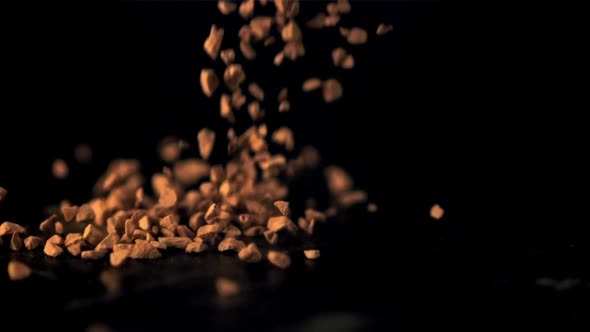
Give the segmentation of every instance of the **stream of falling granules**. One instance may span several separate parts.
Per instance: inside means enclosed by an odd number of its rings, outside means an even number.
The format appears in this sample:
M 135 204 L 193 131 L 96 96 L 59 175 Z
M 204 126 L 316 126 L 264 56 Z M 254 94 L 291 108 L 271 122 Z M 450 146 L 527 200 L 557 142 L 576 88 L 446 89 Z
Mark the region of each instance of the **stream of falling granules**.
M 237 60 L 237 52 L 241 53 L 244 61 L 256 61 L 256 53 L 265 51 L 265 46 L 283 41 L 283 49 L 274 56 L 274 65 L 279 66 L 285 61 L 293 61 L 305 55 L 302 30 L 297 21 L 301 1 L 293 0 L 258 1 L 246 0 L 239 3 L 219 0 L 217 8 L 224 15 L 240 16 L 248 22 L 239 29 L 239 45 L 223 45 L 224 28 L 213 25 L 202 47 L 211 60 L 210 68 L 217 60 L 226 64 L 223 74 L 207 67 L 200 70 L 201 91 L 209 98 L 219 98 L 219 114 L 231 124 L 235 124 L 234 112 L 245 108 L 255 125 L 238 135 L 232 127 L 227 132 L 229 161 L 224 165 L 210 165 L 208 161 L 216 141 L 216 131 L 204 128 L 198 132 L 197 139 L 200 158 L 179 159 L 188 142 L 174 138 L 165 138 L 159 146 L 160 158 L 174 166 L 151 176 L 152 197 L 143 192 L 144 180 L 138 160 L 114 160 L 94 187 L 95 198 L 78 206 L 64 201 L 56 212 L 40 223 L 38 230 L 28 229 L 7 220 L 0 225 L 0 245 L 7 240 L 11 250 L 41 250 L 48 256 L 72 255 L 87 260 L 108 259 L 113 267 L 123 266 L 128 259 L 156 259 L 162 257 L 161 252 L 170 248 L 182 249 L 188 254 L 204 254 L 209 251 L 235 252 L 238 259 L 253 264 L 265 259 L 278 268 L 287 269 L 292 261 L 280 239 L 313 237 L 316 223 L 323 223 L 343 209 L 368 201 L 365 191 L 354 190 L 352 178 L 340 167 L 330 165 L 324 171 L 333 204 L 326 212 L 307 208 L 302 216 L 292 216 L 287 199 L 289 190 L 284 181 L 307 169 L 319 167 L 319 152 L 311 147 L 303 147 L 297 156 L 289 159 L 295 148 L 294 133 L 286 126 L 269 133 L 263 119 L 274 112 L 290 111 L 287 88 L 281 89 L 277 97 L 278 109 L 266 112 L 264 105 L 271 98 L 257 82 L 246 83 L 247 75 Z M 367 43 L 368 31 L 358 27 L 339 27 L 340 17 L 352 9 L 348 0 L 327 3 L 326 10 L 305 23 L 307 29 L 333 28 L 346 44 L 357 45 Z M 321 91 L 325 103 L 332 103 L 342 97 L 343 87 L 337 79 L 309 77 L 302 85 L 303 92 Z M 353 55 L 342 46 L 326 53 L 337 69 L 352 69 L 355 64 Z M 25 263 L 14 260 L 8 264 L 8 275 L 12 281 L 28 278 L 33 272 Z M 215 285 L 220 296 L 230 296 L 239 292 L 239 286 L 233 280 L 220 277 Z M 52 166 L 53 175 L 59 179 L 67 179 L 69 166 L 59 158 Z M 93 152 L 87 144 L 76 147 L 75 158 L 80 162 L 90 162 Z M 275 5 L 275 16 L 255 16 L 255 8 Z M 321 253 L 317 249 L 303 250 L 306 259 L 318 259 Z M 270 154 L 269 141 L 282 147 L 286 154 Z M 252 240 L 262 236 L 269 244 L 268 249 L 260 248 Z M 375 35 L 382 35 L 392 30 L 390 25 L 380 24 Z M 9 192 L 0 186 L 0 203 Z M 101 279 L 105 285 L 112 284 L 106 273 Z M 377 206 L 370 202 L 368 212 L 376 212 Z

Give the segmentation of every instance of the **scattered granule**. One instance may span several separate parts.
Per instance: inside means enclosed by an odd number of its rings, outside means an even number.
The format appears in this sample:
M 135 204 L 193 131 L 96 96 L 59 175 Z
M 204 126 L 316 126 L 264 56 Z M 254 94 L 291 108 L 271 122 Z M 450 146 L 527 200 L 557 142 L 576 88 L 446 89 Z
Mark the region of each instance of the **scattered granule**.
M 283 101 L 281 101 L 278 108 L 279 112 L 288 112 L 290 109 L 290 105 L 289 101 L 285 100 Z
M 322 86 L 322 81 L 318 78 L 310 78 L 303 82 L 302 89 L 303 91 L 308 92 L 318 89 Z
M 376 213 L 378 211 L 378 207 L 377 204 L 370 202 L 367 206 L 367 211 L 371 213 Z
M 268 4 L 269 0 L 259 0 L 259 3 L 262 4 L 260 5 L 264 7 Z
M 174 164 L 173 171 L 175 177 L 177 181 L 184 186 L 188 186 L 196 184 L 200 180 L 205 177 L 210 173 L 210 169 L 209 165 L 205 162 L 201 160 L 195 159 L 187 159 L 185 160 L 179 161 Z
M 203 93 L 208 97 L 211 97 L 219 85 L 219 80 L 213 69 L 202 69 L 200 76 L 200 82 Z
M 171 247 L 180 249 L 184 249 L 193 241 L 189 238 L 183 237 L 159 237 L 157 241 L 163 244 L 167 247 Z
M 324 13 L 319 13 L 305 23 L 306 27 L 307 27 L 311 29 L 320 29 L 324 27 L 324 23 L 326 16 Z
M 91 147 L 87 144 L 78 144 L 74 149 L 74 158 L 77 162 L 82 163 L 87 163 L 91 161 L 93 153 Z
M 262 40 L 269 36 L 270 30 L 272 26 L 272 18 L 267 16 L 259 16 L 252 19 L 249 24 L 252 35 L 257 41 Z
M 339 13 L 341 14 L 345 14 L 350 12 L 351 10 L 351 5 L 349 1 L 347 0 L 337 0 L 336 6 Z
M 200 253 L 206 250 L 207 249 L 207 245 L 205 244 L 201 238 L 196 238 L 195 240 L 187 245 L 185 249 L 185 252 L 190 253 Z
M 228 225 L 224 231 L 226 239 L 227 238 L 231 237 L 233 238 L 237 238 L 242 235 L 242 233 L 240 229 L 232 225 Z
M 252 17 L 254 13 L 255 0 L 243 0 L 240 5 L 239 8 L 239 12 L 240 16 L 244 19 L 248 19 Z
M 225 298 L 236 296 L 240 292 L 240 288 L 238 284 L 236 282 L 229 279 L 223 277 L 219 277 L 216 281 L 216 286 L 217 292 L 220 297 Z
M 86 242 L 93 246 L 95 246 L 102 241 L 105 236 L 105 234 L 99 229 L 91 224 L 89 224 L 85 229 L 83 233 L 83 237 Z
M 291 129 L 287 127 L 280 127 L 273 133 L 272 137 L 272 141 L 276 143 L 284 146 L 287 151 L 293 151 L 295 145 L 294 140 L 293 133 Z
M 367 31 L 361 28 L 357 27 L 352 27 L 345 36 L 349 44 L 356 45 L 364 44 L 366 43 L 368 38 L 368 34 Z
M 252 40 L 252 31 L 249 25 L 243 25 L 240 29 L 238 34 L 241 41 L 244 42 L 251 42 Z
M 133 259 L 154 259 L 159 258 L 162 256 L 158 249 L 147 243 L 137 243 L 133 245 L 129 254 L 129 257 Z
M 0 188 L 0 202 L 2 202 L 5 198 L 6 197 L 8 192 L 7 191 L 5 188 L 1 187 Z
M 79 208 L 76 215 L 76 221 L 79 222 L 90 221 L 96 218 L 93 210 L 91 206 L 88 204 L 84 204 L 79 207 Z
M 122 265 L 127 259 L 129 255 L 131 250 L 129 249 L 120 249 L 122 250 L 114 251 L 111 253 L 109 258 L 111 266 L 117 267 Z
M 102 258 L 105 257 L 108 252 L 108 250 L 87 250 L 81 252 L 81 257 L 82 259 L 93 260 L 97 260 Z
M 222 94 L 220 98 L 220 116 L 225 119 L 232 123 L 235 122 L 235 117 L 232 111 L 232 105 L 230 96 L 227 94 Z
M 66 237 L 64 243 L 65 246 L 69 246 L 76 243 L 82 242 L 83 240 L 82 234 L 78 233 L 70 233 L 66 235 Z
M 230 48 L 231 49 L 226 49 L 221 51 L 220 56 L 223 62 L 227 65 L 234 63 L 235 59 L 235 52 L 234 50 Z
M 63 205 L 61 207 L 61 211 L 64 217 L 64 219 L 66 222 L 70 222 L 77 214 L 79 210 L 79 206 Z
M 23 263 L 15 260 L 11 260 L 8 265 L 8 273 L 10 280 L 16 281 L 18 280 L 22 280 L 28 278 L 32 273 L 32 271 L 30 267 Z
M 393 30 L 393 26 L 391 25 L 381 23 L 377 28 L 376 33 L 378 35 L 384 35 L 392 31 Z
M 292 20 L 286 25 L 285 25 L 281 31 L 281 35 L 282 39 L 286 42 L 298 41 L 301 40 L 301 31 L 299 27 L 294 20 Z
M 215 132 L 207 128 L 204 128 L 199 131 L 197 136 L 198 142 L 199 151 L 201 155 L 204 160 L 208 160 L 212 152 L 215 140 Z
M 57 215 L 53 214 L 41 223 L 39 227 L 40 231 L 49 233 L 50 232 L 54 232 L 55 228 L 55 223 L 58 218 Z M 0 235 L 4 235 L 2 233 L 2 228 L 0 225 Z
M 210 225 L 206 225 L 199 228 L 197 232 L 197 237 L 202 239 L 203 241 L 207 242 L 211 240 L 217 235 L 218 231 L 218 225 L 216 224 L 212 224 Z
M 118 270 L 112 269 L 108 269 L 100 272 L 99 278 L 101 282 L 107 291 L 108 294 L 114 295 L 119 293 L 121 289 L 121 276 Z
M 338 202 L 341 207 L 343 207 L 347 208 L 357 204 L 366 202 L 368 197 L 366 192 L 359 190 L 353 190 L 355 191 L 351 191 L 341 194 L 338 198 Z
M 63 238 L 59 235 L 55 234 L 46 240 L 46 242 L 51 242 L 57 245 L 61 246 L 65 243 Z
M 308 220 L 314 219 L 315 220 L 322 222 L 326 221 L 326 214 L 323 213 L 314 209 L 308 208 L 304 211 L 305 218 Z
M 246 76 L 241 65 L 239 64 L 231 64 L 225 69 L 224 74 L 224 81 L 229 90 L 234 91 L 238 89 L 241 84 L 246 78 Z
M 15 223 L 7 221 L 4 221 L 0 226 L 0 236 L 9 235 L 13 234 L 14 233 L 25 233 L 25 228 Z
M 314 260 L 319 258 L 320 256 L 320 250 L 304 250 L 304 254 L 307 259 Z
M 326 27 L 332 27 L 336 26 L 339 22 L 340 20 L 340 16 L 326 16 L 324 19 L 323 25 Z
M 254 244 L 253 242 L 249 244 L 244 248 L 239 251 L 238 256 L 240 260 L 250 263 L 254 263 L 258 262 L 262 259 L 262 255 L 259 250 L 255 243 Z
M 112 250 L 113 246 L 119 242 L 120 238 L 118 234 L 116 233 L 109 233 L 100 243 L 99 242 L 95 248 L 95 250 Z
M 269 262 L 278 267 L 282 269 L 285 269 L 289 267 L 291 263 L 291 261 L 290 257 L 286 254 L 282 252 L 271 250 L 270 250 L 267 255 L 267 260 L 268 258 Z
M 262 88 L 256 83 L 253 82 L 248 85 L 248 92 L 259 101 L 263 101 L 264 99 L 264 92 Z
M 336 196 L 340 194 L 348 191 L 352 189 L 353 185 L 352 178 L 348 174 L 348 173 L 341 168 L 337 166 L 330 166 L 326 168 L 324 173 L 327 181 L 328 187 L 331 193 Z
M 220 12 L 224 15 L 229 15 L 234 12 L 237 8 L 237 4 L 234 3 L 230 0 L 219 0 L 218 3 L 218 8 Z
M 299 12 L 299 7 L 300 5 L 299 0 L 275 0 L 274 2 L 278 13 L 287 18 L 292 18 L 296 16 Z
M 256 57 L 256 52 L 250 43 L 246 41 L 241 41 L 239 45 L 240 50 L 242 54 L 246 60 L 254 60 Z
M 341 97 L 343 92 L 342 85 L 335 79 L 329 79 L 324 82 L 323 83 L 323 98 L 326 103 L 331 103 L 337 100 Z
M 67 177 L 69 173 L 69 168 L 65 161 L 62 159 L 57 159 L 53 162 L 52 167 L 52 172 L 54 177 L 61 180 L 67 178 Z
M 260 119 L 264 116 L 264 112 L 261 108 L 259 102 L 255 101 L 252 101 L 248 106 L 248 112 L 251 118 L 255 121 Z
M 224 28 L 218 28 L 214 23 L 211 27 L 209 35 L 205 42 L 203 47 L 205 51 L 211 59 L 216 60 L 220 50 L 223 39 L 224 33 Z
M 350 54 L 348 54 L 344 59 L 341 64 L 341 67 L 344 69 L 351 69 L 353 68 L 355 64 L 354 57 Z
M 246 97 L 242 92 L 242 91 L 238 89 L 232 93 L 231 100 L 232 107 L 237 110 L 239 110 L 246 102 Z
M 315 225 L 316 220 L 314 219 L 313 218 L 308 220 L 308 219 L 300 217 L 298 220 L 298 225 L 305 233 L 309 235 L 313 235 L 313 233 Z
M 179 158 L 183 150 L 189 146 L 186 142 L 175 137 L 166 137 L 159 143 L 159 150 L 160 158 L 164 161 L 169 163 L 173 162 Z
M 49 241 L 47 241 L 44 248 L 44 253 L 48 256 L 52 257 L 56 257 L 62 254 L 63 253 L 63 249 L 59 246 L 53 242 Z
M 335 48 L 332 52 L 332 59 L 333 63 L 336 67 L 340 67 L 342 64 L 347 55 L 347 53 L 345 49 L 341 47 L 337 47 L 339 48 Z M 316 87 L 319 88 L 319 86 Z
M 326 6 L 326 13 L 327 11 L 328 15 L 333 16 L 340 14 L 339 13 L 338 7 L 336 3 L 328 3 Z
M 283 216 L 288 216 L 290 212 L 289 206 L 289 202 L 283 201 L 275 201 L 273 204 L 279 211 Z
M 14 251 L 17 251 L 21 249 L 23 244 L 23 242 L 21 238 L 16 231 L 12 235 L 10 243 L 10 249 Z
M 280 52 L 278 53 L 277 53 L 273 60 L 273 64 L 276 66 L 277 66 L 281 65 L 284 59 L 285 55 L 285 53 L 284 52 Z
M 55 233 L 59 234 L 63 234 L 65 231 L 65 227 L 63 223 L 58 221 L 58 222 L 55 223 L 55 230 L 54 228 Z
M 290 230 L 294 228 L 289 224 L 292 224 L 292 222 L 288 217 L 284 216 L 276 216 L 274 217 L 270 217 L 268 220 L 267 226 L 269 230 L 276 233 L 284 229 L 288 229 Z
M 288 98 L 288 88 L 283 88 L 279 91 L 277 99 L 279 102 L 286 101 Z
M 340 26 L 339 31 L 341 35 L 341 36 L 346 37 L 350 34 L 350 29 L 342 27 L 341 28 Z
M 246 245 L 241 241 L 237 240 L 233 237 L 229 237 L 220 242 L 218 246 L 218 250 L 221 252 L 230 251 L 234 251 L 237 253 L 246 247 Z
M 264 236 L 268 243 L 272 245 L 276 244 L 278 241 L 278 235 L 274 232 L 270 230 L 266 230 L 265 232 L 264 230 Z
M 24 241 L 24 245 L 27 250 L 33 250 L 37 248 L 41 243 L 42 241 L 39 237 L 35 236 L 28 236 Z
M 443 216 L 445 211 L 444 210 L 440 205 L 436 204 L 435 204 L 431 207 L 430 211 L 430 215 L 433 219 L 440 220 Z
M 263 46 L 267 47 L 274 44 L 276 41 L 276 39 L 272 36 L 269 37 L 264 40 Z

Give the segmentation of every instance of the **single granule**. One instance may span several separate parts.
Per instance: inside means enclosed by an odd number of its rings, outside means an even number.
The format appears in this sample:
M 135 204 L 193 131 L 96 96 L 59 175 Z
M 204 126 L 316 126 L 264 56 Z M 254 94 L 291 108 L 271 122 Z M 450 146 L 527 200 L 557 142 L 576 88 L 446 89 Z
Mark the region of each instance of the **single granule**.
M 9 262 L 8 267 L 8 273 L 10 280 L 16 281 L 18 280 L 22 280 L 28 278 L 32 273 L 32 271 L 30 267 L 23 263 L 18 261 L 13 260 Z
M 274 265 L 282 269 L 285 269 L 289 267 L 291 263 L 290 257 L 284 253 L 278 251 L 270 250 L 267 255 L 267 259 Z
M 440 205 L 436 204 L 435 204 L 431 207 L 430 212 L 430 216 L 434 219 L 436 220 L 440 220 L 443 216 L 445 211 L 444 210 Z

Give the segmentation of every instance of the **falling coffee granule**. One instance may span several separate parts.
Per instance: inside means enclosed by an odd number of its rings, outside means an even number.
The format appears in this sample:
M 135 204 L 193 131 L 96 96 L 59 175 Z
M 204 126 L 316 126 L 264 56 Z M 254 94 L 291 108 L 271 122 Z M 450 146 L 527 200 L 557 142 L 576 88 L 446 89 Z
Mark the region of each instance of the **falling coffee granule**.
M 213 69 L 202 69 L 200 76 L 200 81 L 203 93 L 208 97 L 211 97 L 219 85 L 219 80 Z
M 215 140 L 215 132 L 206 128 L 202 128 L 199 132 L 197 137 L 198 141 L 199 150 L 201 155 L 204 160 L 208 160 L 213 148 Z
M 282 252 L 272 250 L 270 251 L 269 251 L 267 255 L 267 259 L 274 265 L 282 269 L 285 269 L 289 267 L 291 263 L 290 257 Z
M 230 0 L 219 0 L 218 3 L 218 8 L 220 12 L 224 15 L 229 15 L 234 12 L 237 8 L 237 4 L 234 3 Z
M 42 242 L 40 238 L 35 236 L 28 236 L 24 241 L 25 248 L 28 250 L 33 250 L 37 248 L 41 243 Z
M 17 224 L 8 221 L 4 221 L 0 226 L 0 236 L 8 235 L 12 235 L 14 233 L 25 233 L 25 228 Z
M 323 84 L 323 97 L 325 102 L 327 103 L 331 103 L 337 100 L 342 96 L 343 90 L 341 85 L 337 80 L 333 79 L 327 79 Z
M 22 280 L 27 278 L 31 275 L 32 271 L 30 267 L 29 267 L 24 263 L 13 260 L 9 262 L 8 267 L 8 273 L 10 280 L 16 281 L 18 280 Z
M 368 36 L 367 32 L 363 29 L 358 27 L 353 27 L 345 33 L 342 35 L 346 37 L 346 38 L 348 42 L 349 43 L 353 45 L 358 45 L 363 44 L 367 42 Z
M 444 213 L 444 210 L 440 205 L 436 204 L 432 206 L 430 210 L 430 215 L 433 219 L 438 220 L 439 220 L 443 217 Z
M 5 188 L 1 187 L 0 188 L 0 202 L 2 202 L 5 198 L 7 195 L 7 190 Z
M 318 89 L 322 86 L 322 81 L 318 78 L 311 78 L 309 79 L 308 79 L 304 82 L 302 87 L 303 91 L 307 92 L 312 91 Z
M 319 258 L 320 256 L 320 251 L 318 250 L 304 250 L 304 254 L 307 259 L 314 260 Z
M 58 179 L 66 179 L 69 173 L 69 168 L 65 161 L 61 159 L 56 159 L 53 163 L 52 168 L 52 172 L 54 177 Z
M 377 28 L 376 33 L 378 35 L 384 35 L 392 31 L 394 26 L 381 23 Z
M 224 29 L 220 28 L 218 29 L 216 25 L 213 24 L 211 27 L 210 33 L 204 44 L 204 49 L 211 59 L 216 60 L 220 50 L 223 39 L 224 33 Z
M 20 250 L 23 244 L 23 242 L 21 238 L 16 231 L 12 235 L 10 245 L 11 250 L 16 251 Z

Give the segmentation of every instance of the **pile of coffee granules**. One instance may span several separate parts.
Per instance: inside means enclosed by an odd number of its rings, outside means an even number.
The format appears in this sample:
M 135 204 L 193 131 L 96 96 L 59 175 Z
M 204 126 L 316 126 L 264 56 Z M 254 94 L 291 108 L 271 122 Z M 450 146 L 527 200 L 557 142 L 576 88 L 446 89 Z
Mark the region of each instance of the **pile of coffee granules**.
M 78 206 L 64 200 L 57 211 L 41 222 L 38 229 L 28 229 L 7 220 L 0 225 L 0 246 L 6 240 L 11 250 L 41 251 L 48 256 L 72 255 L 87 260 L 107 259 L 113 267 L 123 266 L 128 259 L 156 259 L 162 257 L 162 251 L 172 248 L 184 250 L 188 254 L 204 254 L 209 251 L 235 252 L 240 260 L 251 264 L 266 260 L 278 268 L 285 269 L 292 263 L 285 244 L 314 236 L 315 223 L 323 223 L 345 209 L 367 201 L 367 193 L 354 189 L 351 177 L 341 167 L 329 166 L 324 171 L 332 205 L 323 212 L 308 206 L 300 217 L 292 215 L 288 200 L 289 189 L 285 183 L 307 169 L 319 167 L 320 153 L 312 147 L 304 147 L 292 158 L 296 146 L 293 132 L 287 127 L 280 127 L 271 134 L 263 120 L 274 112 L 290 112 L 287 88 L 281 89 L 276 99 L 280 105 L 277 110 L 266 109 L 265 102 L 272 99 L 257 82 L 247 82 L 247 74 L 237 61 L 240 53 L 243 61 L 256 61 L 258 52 L 264 52 L 267 46 L 283 41 L 284 47 L 274 58 L 274 65 L 279 66 L 285 61 L 294 61 L 305 55 L 302 30 L 297 21 L 300 5 L 298 0 L 275 0 L 275 16 L 255 16 L 256 8 L 273 5 L 266 1 L 244 0 L 240 4 L 225 0 L 220 0 L 217 7 L 222 14 L 239 16 L 248 22 L 236 32 L 240 40 L 235 49 L 223 44 L 224 28 L 213 25 L 202 49 L 214 61 L 221 61 L 226 65 L 223 73 L 204 67 L 199 75 L 202 91 L 206 96 L 219 99 L 219 114 L 233 126 L 237 118 L 233 112 L 247 111 L 254 125 L 238 135 L 233 127 L 228 130 L 228 162 L 211 166 L 208 162 L 220 130 L 201 129 L 197 136 L 200 158 L 179 159 L 188 142 L 174 138 L 165 138 L 159 147 L 162 160 L 173 165 L 151 176 L 152 196 L 144 191 L 144 179 L 138 160 L 114 160 L 94 187 L 95 198 Z M 357 45 L 367 43 L 368 31 L 358 27 L 338 27 L 341 16 L 351 11 L 349 0 L 339 0 L 327 4 L 325 13 L 320 13 L 304 25 L 310 29 L 332 29 L 346 43 Z M 321 79 L 312 77 L 304 82 L 302 88 L 306 92 L 321 89 L 324 101 L 331 104 L 343 96 L 343 86 L 334 78 Z M 355 66 L 354 56 L 342 46 L 325 54 L 331 57 L 336 68 L 348 70 Z M 24 263 L 12 260 L 8 266 L 8 274 L 11 280 L 25 279 L 34 272 Z M 231 296 L 239 292 L 238 284 L 226 278 L 219 278 L 216 285 L 219 296 Z M 52 166 L 53 175 L 61 180 L 68 177 L 68 165 L 59 158 Z M 76 147 L 75 158 L 80 162 L 90 162 L 93 152 L 87 144 Z M 321 251 L 307 248 L 303 253 L 307 259 L 318 259 Z M 101 279 L 109 289 L 116 289 L 110 273 L 106 273 Z M 380 24 L 375 35 L 382 35 L 392 30 L 390 25 Z M 257 238 L 265 238 L 267 246 L 260 249 L 253 240 Z M 0 203 L 6 196 L 8 191 L 0 186 Z M 367 207 L 368 212 L 377 212 L 377 206 L 371 202 Z M 270 153 L 278 147 L 284 153 Z

